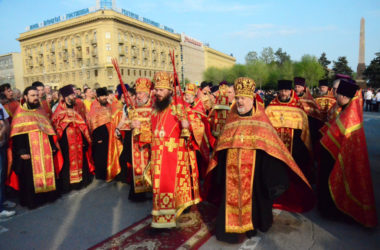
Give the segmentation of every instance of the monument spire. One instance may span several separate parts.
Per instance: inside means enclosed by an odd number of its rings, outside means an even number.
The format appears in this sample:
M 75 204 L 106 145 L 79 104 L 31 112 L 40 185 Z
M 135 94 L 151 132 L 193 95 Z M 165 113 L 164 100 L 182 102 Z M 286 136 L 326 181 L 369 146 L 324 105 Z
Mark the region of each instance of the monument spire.
M 363 78 L 363 73 L 366 68 L 365 63 L 365 20 L 362 16 L 360 24 L 360 32 L 359 51 L 359 57 L 357 69 L 357 82 L 361 87 L 365 87 L 365 81 Z

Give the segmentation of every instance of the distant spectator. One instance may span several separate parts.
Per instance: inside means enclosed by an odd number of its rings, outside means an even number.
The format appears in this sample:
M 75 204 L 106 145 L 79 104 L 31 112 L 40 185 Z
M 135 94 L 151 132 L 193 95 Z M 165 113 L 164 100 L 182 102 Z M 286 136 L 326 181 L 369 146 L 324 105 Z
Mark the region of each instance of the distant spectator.
M 365 103 L 365 111 L 372 111 L 372 106 L 371 108 L 372 104 L 371 106 L 372 101 L 373 93 L 371 89 L 367 89 L 367 90 L 364 95 Z

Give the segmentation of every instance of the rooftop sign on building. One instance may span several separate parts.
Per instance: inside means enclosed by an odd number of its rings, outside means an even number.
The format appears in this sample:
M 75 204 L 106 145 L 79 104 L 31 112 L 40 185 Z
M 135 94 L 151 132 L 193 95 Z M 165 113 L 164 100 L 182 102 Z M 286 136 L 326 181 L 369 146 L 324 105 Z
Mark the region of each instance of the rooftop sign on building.
M 96 7 L 92 7 L 83 9 L 70 13 L 60 16 L 55 17 L 45 20 L 42 22 L 33 24 L 26 27 L 26 31 L 29 31 L 44 27 L 78 17 L 101 10 L 106 9 L 110 9 L 129 17 L 159 28 L 169 32 L 174 33 L 173 29 L 164 25 L 158 23 L 147 18 L 139 16 L 139 15 L 124 9 L 118 8 L 116 7 L 115 0 L 97 0 Z

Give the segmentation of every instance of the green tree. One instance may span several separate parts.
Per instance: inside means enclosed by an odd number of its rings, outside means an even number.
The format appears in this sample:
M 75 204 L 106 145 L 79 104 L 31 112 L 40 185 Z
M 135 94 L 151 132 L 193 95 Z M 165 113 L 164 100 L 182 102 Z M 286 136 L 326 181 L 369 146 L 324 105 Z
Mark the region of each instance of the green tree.
M 260 60 L 264 61 L 267 64 L 269 64 L 273 62 L 274 60 L 275 62 L 275 58 L 273 50 L 271 47 L 267 47 L 263 49 L 261 53 Z
M 283 65 L 285 62 L 290 61 L 290 55 L 289 55 L 284 51 L 282 51 L 282 48 L 279 48 L 274 54 L 276 58 L 276 62 L 281 65 Z
M 318 60 L 319 63 L 323 66 L 325 73 L 324 77 L 328 79 L 329 73 L 328 65 L 332 62 L 327 59 L 326 54 L 327 53 L 323 52 Z
M 298 76 L 303 77 L 306 79 L 306 84 L 311 88 L 317 85 L 318 81 L 323 78 L 324 74 L 324 70 L 323 66 L 319 63 L 316 57 L 311 55 L 304 55 L 301 59 L 301 61 L 294 64 L 294 76 Z
M 374 54 L 377 56 L 372 60 L 370 64 L 363 73 L 366 78 L 368 79 L 369 83 L 370 86 L 373 87 L 377 88 L 380 87 L 380 52 Z
M 262 61 L 259 60 L 247 65 L 247 76 L 253 79 L 255 79 L 254 80 L 256 84 L 256 88 L 257 88 L 261 89 L 264 85 L 265 87 L 269 74 L 269 66 Z
M 258 56 L 257 52 L 253 51 L 252 51 L 248 52 L 248 53 L 245 58 L 246 64 L 249 64 L 254 62 L 258 60 Z
M 353 70 L 348 66 L 348 62 L 345 56 L 341 57 L 338 57 L 338 60 L 333 62 L 333 69 L 336 75 L 337 74 L 343 74 L 347 75 L 352 76 Z

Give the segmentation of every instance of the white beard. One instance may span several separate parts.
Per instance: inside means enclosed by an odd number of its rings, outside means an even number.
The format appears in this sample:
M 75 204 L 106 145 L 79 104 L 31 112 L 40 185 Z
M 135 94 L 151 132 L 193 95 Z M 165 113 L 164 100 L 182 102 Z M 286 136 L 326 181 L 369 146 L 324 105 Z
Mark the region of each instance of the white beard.
M 239 114 L 245 114 L 246 113 L 245 108 L 246 107 L 237 107 L 237 110 Z

